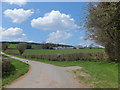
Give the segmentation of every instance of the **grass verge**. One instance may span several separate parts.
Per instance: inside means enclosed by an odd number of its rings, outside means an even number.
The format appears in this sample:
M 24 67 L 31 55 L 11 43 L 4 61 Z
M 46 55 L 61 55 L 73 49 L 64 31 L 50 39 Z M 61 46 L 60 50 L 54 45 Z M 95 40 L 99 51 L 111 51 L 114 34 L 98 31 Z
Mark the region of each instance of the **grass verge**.
M 4 73 L 2 75 L 2 86 L 4 86 L 11 83 L 13 81 L 23 75 L 28 72 L 29 68 L 29 65 L 18 60 L 17 60 L 10 58 L 9 58 L 12 65 L 11 70 L 10 72 Z
M 46 63 L 55 65 L 64 67 L 71 66 L 79 66 L 85 68 L 81 70 L 78 70 L 72 71 L 76 74 L 82 73 L 86 73 L 90 75 L 90 77 L 88 78 L 84 77 L 80 75 L 77 75 L 78 78 L 80 82 L 83 81 L 81 82 L 91 87 L 92 88 L 118 88 L 118 63 L 110 62 L 112 63 L 105 62 L 101 62 L 85 61 L 68 61 L 70 62 L 64 61 L 53 61 L 43 60 L 31 59 L 27 58 L 27 59 L 36 61 Z M 23 58 L 22 56 L 14 55 L 15 56 L 22 58 Z
M 77 73 L 77 79 L 78 78 L 80 82 L 82 81 L 83 83 L 88 85 L 89 86 L 93 88 L 118 88 L 118 64 L 113 62 L 110 63 L 106 62 L 100 62 L 84 61 L 68 61 L 70 62 L 65 61 L 59 62 L 61 61 L 53 61 L 43 60 L 31 59 L 29 60 L 39 61 L 37 62 L 42 62 L 55 65 L 60 66 L 66 67 L 69 66 L 79 66 L 84 68 L 81 70 L 75 70 L 73 71 L 76 75 Z M 90 77 L 87 77 L 89 78 L 79 75 L 78 74 L 80 74 L 81 73 L 85 73 L 90 75 Z

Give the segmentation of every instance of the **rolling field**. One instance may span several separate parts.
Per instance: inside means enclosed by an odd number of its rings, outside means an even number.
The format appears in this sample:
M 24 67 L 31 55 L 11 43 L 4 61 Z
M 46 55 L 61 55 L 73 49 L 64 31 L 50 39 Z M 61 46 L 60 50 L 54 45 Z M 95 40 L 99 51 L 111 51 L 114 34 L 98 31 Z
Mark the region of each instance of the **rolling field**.
M 16 49 L 18 44 L 9 44 L 8 48 L 11 48 Z M 42 47 L 39 45 L 32 45 L 32 48 L 35 49 L 40 49 Z
M 17 44 L 11 44 L 7 47 L 10 48 L 17 48 Z
M 37 49 L 26 49 L 24 53 L 25 54 L 31 54 L 35 55 L 42 54 L 57 54 L 70 53 L 78 53 L 85 52 L 83 53 L 90 52 L 104 52 L 104 49 L 63 49 L 55 50 L 51 50 Z M 15 53 L 19 53 L 17 49 L 13 50 L 8 49 L 7 51 L 14 52 Z

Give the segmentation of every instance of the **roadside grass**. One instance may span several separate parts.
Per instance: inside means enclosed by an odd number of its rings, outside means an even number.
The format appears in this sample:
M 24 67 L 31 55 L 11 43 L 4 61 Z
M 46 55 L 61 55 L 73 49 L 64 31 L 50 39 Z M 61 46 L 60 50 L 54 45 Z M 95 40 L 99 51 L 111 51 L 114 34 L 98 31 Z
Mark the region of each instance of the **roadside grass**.
M 56 50 L 50 49 L 52 50 L 38 49 L 26 49 L 24 53 L 25 54 L 39 55 L 42 54 L 57 54 L 70 53 L 79 53 L 84 52 L 82 53 L 93 52 L 104 52 L 104 49 L 62 49 Z M 14 52 L 15 53 L 19 53 L 17 49 L 13 50 L 9 49 L 6 51 Z
M 44 60 L 30 59 L 33 60 L 41 62 L 55 65 L 60 66 L 66 67 L 69 66 L 79 66 L 85 68 L 82 70 L 77 70 L 73 71 L 74 73 L 77 72 L 81 73 L 82 72 L 89 74 L 92 77 L 88 78 L 82 76 L 78 76 L 79 81 L 81 82 L 81 81 L 93 88 L 118 88 L 118 64 L 113 62 L 112 63 L 104 62 L 100 62 L 84 61 L 68 61 L 70 62 L 62 61 L 63 62 L 57 61 L 50 61 Z
M 10 72 L 3 73 L 2 76 L 2 86 L 6 86 L 5 85 L 9 84 L 16 79 L 28 72 L 29 69 L 29 65 L 18 60 L 14 60 L 16 59 L 9 58 L 12 65 L 11 70 Z M 8 58 L 8 57 L 7 56 L 7 58 Z
M 82 80 L 82 84 L 83 83 L 90 86 L 92 88 L 118 88 L 118 63 L 110 62 L 111 63 L 107 62 L 101 62 L 85 61 L 68 61 L 70 62 L 64 61 L 52 61 L 44 60 L 32 59 L 26 58 L 29 60 L 31 60 L 41 62 L 55 65 L 64 67 L 71 66 L 79 66 L 84 68 L 82 70 L 78 70 L 72 71 L 75 73 L 73 74 L 84 72 L 82 73 L 86 73 L 90 75 L 90 77 L 88 78 L 78 75 L 77 76 L 77 77 L 81 83 Z M 21 58 L 22 58 L 24 57 L 17 55 L 13 55 Z
M 93 88 L 118 88 L 118 64 L 113 62 L 110 63 L 106 62 L 100 62 L 84 61 L 74 61 L 64 62 L 66 61 L 61 62 L 57 61 L 53 61 L 41 60 L 33 59 L 33 60 L 46 63 L 55 65 L 60 66 L 65 66 L 63 67 L 70 66 L 79 66 L 84 68 L 81 70 L 77 70 L 73 71 L 74 73 L 79 72 L 79 73 L 83 72 L 88 74 L 92 77 L 86 78 L 88 77 L 84 77 L 79 75 L 78 78 L 80 82 L 81 82 L 81 81 Z

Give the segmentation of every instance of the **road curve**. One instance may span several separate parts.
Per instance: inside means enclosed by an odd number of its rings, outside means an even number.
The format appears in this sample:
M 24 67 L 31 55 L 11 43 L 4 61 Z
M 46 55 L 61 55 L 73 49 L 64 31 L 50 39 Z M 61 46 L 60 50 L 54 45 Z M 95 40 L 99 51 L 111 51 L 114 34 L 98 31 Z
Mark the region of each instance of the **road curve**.
M 56 66 L 49 64 L 42 63 L 40 62 L 32 61 L 25 59 L 19 58 L 14 56 L 8 55 L 5 54 L 7 56 L 21 61 L 24 62 L 28 63 L 30 66 L 31 67 L 28 73 L 21 78 L 19 78 L 9 85 L 5 86 L 5 88 L 79 88 L 79 84 L 77 80 L 75 79 L 74 79 L 73 75 L 69 72 L 68 72 L 61 67 Z M 1 53 L 3 54 L 5 53 Z

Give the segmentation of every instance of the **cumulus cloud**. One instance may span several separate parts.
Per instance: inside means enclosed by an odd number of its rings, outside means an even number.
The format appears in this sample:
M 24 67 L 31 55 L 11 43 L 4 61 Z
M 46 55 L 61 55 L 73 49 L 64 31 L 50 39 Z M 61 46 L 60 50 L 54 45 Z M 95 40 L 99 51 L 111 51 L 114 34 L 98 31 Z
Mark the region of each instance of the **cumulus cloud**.
M 70 38 L 72 35 L 69 33 L 63 31 L 59 31 L 58 29 L 58 31 L 50 33 L 48 37 L 47 42 L 55 43 L 59 43 L 63 40 Z
M 79 46 L 87 47 L 91 44 L 84 43 L 80 43 Z
M 27 42 L 33 43 L 31 42 L 36 42 L 32 40 L 28 41 Z
M 5 28 L 0 27 L 1 36 L 3 37 L 0 37 L 1 42 L 3 40 L 5 40 L 10 41 L 8 40 L 13 41 L 23 41 L 27 39 L 26 34 L 24 34 L 22 29 L 17 27 L 13 28 L 12 27 L 10 28 L 5 29 Z
M 59 12 L 61 11 L 55 11 L 53 10 L 49 13 L 47 13 L 43 16 L 45 17 L 40 17 L 36 19 L 33 19 L 31 22 L 32 27 L 44 30 L 68 30 L 78 28 L 78 26 L 74 23 L 74 19 L 70 17 L 71 16 L 66 14 Z
M 13 9 L 6 9 L 8 10 L 4 11 L 5 16 L 9 17 L 10 18 L 11 18 L 13 23 L 19 23 L 24 22 L 27 18 L 28 20 L 28 16 L 29 18 L 34 12 L 31 10 L 17 9 L 11 10 Z
M 92 47 L 104 48 L 104 47 L 95 43 L 80 43 L 79 46 L 87 47 L 91 47 L 92 44 Z
M 82 36 L 78 39 L 83 40 L 86 38 L 83 36 Z
M 62 42 L 61 42 L 58 44 L 66 45 L 66 43 Z
M 6 2 L 12 5 L 13 4 L 21 6 L 26 4 L 27 2 L 27 0 L 3 0 L 3 2 Z

